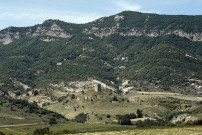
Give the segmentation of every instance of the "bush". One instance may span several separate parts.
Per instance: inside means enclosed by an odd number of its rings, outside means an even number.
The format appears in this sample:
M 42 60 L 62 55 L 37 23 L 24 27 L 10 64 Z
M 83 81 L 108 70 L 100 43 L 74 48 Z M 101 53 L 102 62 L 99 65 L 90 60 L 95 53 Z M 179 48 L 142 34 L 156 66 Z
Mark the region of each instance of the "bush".
M 142 111 L 138 109 L 137 112 L 137 116 L 138 118 L 142 118 L 143 116 L 143 115 Z
M 75 117 L 74 121 L 78 122 L 79 123 L 85 123 L 83 122 L 87 121 L 87 114 L 81 113 Z
M 129 114 L 121 115 L 117 115 L 115 116 L 119 119 L 124 117 L 130 119 L 135 119 L 136 117 L 137 116 L 133 113 Z
M 137 116 L 133 113 L 130 114 L 120 115 L 115 116 L 118 118 L 118 124 L 125 125 L 132 125 L 132 123 L 130 119 L 135 119 L 136 117 Z
M 63 133 L 68 134 L 73 134 L 77 132 L 74 130 L 63 130 Z
M 48 128 L 37 129 L 34 131 L 34 135 L 40 135 L 49 134 L 50 132 L 49 128 L 47 127 Z
M 61 97 L 60 99 L 59 97 L 58 102 L 61 103 L 62 101 Z
M 119 119 L 118 124 L 123 125 L 132 125 L 132 123 L 130 119 L 126 117 L 123 117 Z
M 71 100 L 75 99 L 76 97 L 73 93 L 71 96 Z
M 33 95 L 35 96 L 39 94 L 39 92 L 35 90 L 34 92 L 33 90 Z
M 50 125 L 57 124 L 56 118 L 54 117 L 52 117 L 49 121 L 49 123 Z
M 202 125 L 202 120 L 196 120 L 195 122 L 194 120 L 194 125 Z
M 189 121 L 184 124 L 186 125 L 202 125 L 202 120 L 197 120 L 193 121 Z
M 0 135 L 6 135 L 6 134 L 0 131 Z
M 156 121 L 154 120 L 147 119 L 143 121 L 140 120 L 135 123 L 136 126 L 139 127 L 145 127 L 158 126 L 162 126 L 166 124 L 164 122 L 159 120 Z
M 107 118 L 110 118 L 112 116 L 109 114 L 107 114 Z
M 134 113 L 130 113 L 132 114 L 129 114 L 130 119 L 135 119 L 137 117 Z
M 118 101 L 117 97 L 115 95 L 112 99 L 112 101 Z

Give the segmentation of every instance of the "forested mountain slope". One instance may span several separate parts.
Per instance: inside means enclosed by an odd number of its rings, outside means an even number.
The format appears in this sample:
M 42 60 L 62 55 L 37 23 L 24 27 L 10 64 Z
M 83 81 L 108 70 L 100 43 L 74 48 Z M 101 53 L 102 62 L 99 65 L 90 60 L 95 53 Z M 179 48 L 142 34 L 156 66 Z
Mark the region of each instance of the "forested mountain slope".
M 117 90 L 122 90 L 128 87 L 133 87 L 134 90 L 153 91 L 168 91 L 191 94 L 201 94 L 202 84 L 202 16 L 159 15 L 127 11 L 115 15 L 101 18 L 92 22 L 85 24 L 72 24 L 57 20 L 48 20 L 41 24 L 30 27 L 18 28 L 14 27 L 10 27 L 0 31 L 0 91 L 6 93 L 9 91 L 13 91 L 19 95 L 27 91 L 34 89 L 45 89 L 52 84 L 59 84 L 62 82 L 66 83 L 71 81 L 98 80 L 103 82 Z M 127 81 L 127 85 L 123 84 Z

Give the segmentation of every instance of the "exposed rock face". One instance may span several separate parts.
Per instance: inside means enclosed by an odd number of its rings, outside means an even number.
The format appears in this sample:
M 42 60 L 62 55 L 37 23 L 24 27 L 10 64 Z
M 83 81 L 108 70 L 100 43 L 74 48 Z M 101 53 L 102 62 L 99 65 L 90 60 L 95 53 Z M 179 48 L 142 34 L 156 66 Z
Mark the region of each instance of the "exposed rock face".
M 202 80 L 194 79 L 189 79 L 190 85 L 194 87 L 196 88 L 194 89 L 198 89 L 200 92 L 198 93 L 202 93 Z M 190 57 L 190 56 L 189 55 L 189 57 Z
M 133 89 L 135 88 L 130 86 L 129 87 L 130 80 L 123 80 L 120 86 L 119 85 L 119 90 L 120 90 L 124 93 L 128 93 L 129 92 Z
M 32 31 L 30 28 L 27 32 L 22 33 L 18 32 L 11 32 L 11 28 L 10 28 L 3 30 L 4 31 L 0 33 L 0 43 L 7 44 L 11 43 L 12 42 L 14 41 L 12 40 L 20 39 L 22 37 L 32 37 L 43 36 L 47 36 L 47 38 L 42 38 L 41 40 L 46 42 L 50 42 L 55 40 L 55 38 L 69 38 L 72 36 L 66 32 L 62 29 L 55 23 L 54 22 L 50 28 L 46 27 L 42 27 L 41 25 L 37 27 L 36 31 Z
M 172 34 L 178 35 L 180 37 L 184 37 L 189 39 L 193 41 L 202 41 L 202 33 L 187 33 L 182 30 L 175 30 Z
M 114 91 L 116 91 L 116 89 L 100 81 L 96 80 L 89 80 L 85 81 L 81 81 L 67 82 L 66 86 L 64 82 L 63 82 L 59 84 L 50 84 L 50 86 L 66 91 L 75 92 L 80 92 L 87 89 L 92 88 L 94 88 L 95 83 L 96 84 L 100 84 L 102 87 L 102 89 L 108 89 Z
M 178 122 L 180 122 L 185 123 L 190 121 L 194 121 L 198 120 L 198 118 L 187 114 L 184 114 L 180 115 L 176 117 L 171 120 L 172 123 L 175 124 Z
M 26 90 L 30 88 L 29 86 L 20 82 L 16 80 L 13 80 L 14 86 L 22 86 L 24 90 Z
M 28 36 L 34 37 L 42 35 L 53 37 L 62 38 L 67 38 L 71 37 L 71 35 L 66 33 L 67 32 L 63 32 L 65 31 L 59 27 L 59 26 L 54 23 L 51 27 L 50 29 L 45 27 L 41 27 L 39 26 L 35 32 L 32 34 Z
M 83 32 L 83 33 L 88 34 L 95 34 L 93 35 L 103 38 L 101 37 L 106 37 L 114 34 L 118 34 L 122 36 L 137 36 L 135 37 L 144 36 L 153 37 L 157 37 L 165 35 L 169 35 L 173 34 L 180 37 L 186 38 L 193 41 L 202 41 L 202 33 L 188 33 L 182 30 L 176 30 L 167 32 L 164 30 L 158 31 L 160 30 L 149 30 L 143 29 L 133 28 L 125 32 L 119 32 L 119 25 L 113 26 L 115 27 L 98 29 L 93 28 L 89 30 L 90 29 L 85 29 Z
M 16 94 L 14 92 L 10 91 L 8 91 L 8 95 L 12 98 L 16 98 Z
M 114 18 L 115 21 L 119 21 L 124 19 L 124 16 L 116 15 Z
M 98 37 L 102 37 L 101 38 L 109 36 L 116 33 L 117 31 L 117 27 L 115 26 L 116 27 L 108 28 L 101 28 L 103 29 L 96 28 L 96 30 L 94 26 L 93 28 L 89 30 L 90 29 L 86 29 L 82 32 L 85 34 L 93 34 Z
M 30 102 L 35 102 L 33 101 L 37 102 L 40 107 L 43 107 L 41 106 L 45 103 L 52 103 L 53 102 L 50 97 L 46 96 L 42 94 L 35 96 L 30 96 L 27 100 Z
M 4 44 L 8 44 L 12 42 L 13 40 L 21 38 L 20 37 L 20 36 L 19 32 L 15 33 L 13 33 L 8 31 L 4 33 L 0 33 L 0 42 Z
M 4 92 L 0 90 L 0 96 L 4 95 Z
M 122 15 L 117 15 L 113 17 L 115 22 L 114 26 L 110 27 L 100 28 L 101 29 L 94 27 L 90 28 L 83 31 L 84 34 L 95 34 L 93 35 L 103 38 L 101 37 L 106 37 L 114 34 L 118 34 L 122 36 L 134 36 L 138 37 L 141 36 L 156 37 L 173 34 L 178 36 L 181 37 L 186 38 L 193 41 L 202 41 L 202 32 L 191 32 L 189 33 L 181 29 L 169 30 L 171 29 L 170 26 L 168 26 L 162 29 L 149 29 L 141 27 L 122 27 L 120 30 L 121 20 L 125 21 L 124 20 L 125 17 Z M 145 23 L 149 21 L 150 20 L 150 16 L 149 15 L 143 23 Z M 98 19 L 98 24 L 102 23 L 104 19 L 102 18 L 103 19 Z
M 55 41 L 55 38 L 45 37 L 47 38 L 41 38 L 40 40 L 44 41 L 45 42 L 50 42 Z

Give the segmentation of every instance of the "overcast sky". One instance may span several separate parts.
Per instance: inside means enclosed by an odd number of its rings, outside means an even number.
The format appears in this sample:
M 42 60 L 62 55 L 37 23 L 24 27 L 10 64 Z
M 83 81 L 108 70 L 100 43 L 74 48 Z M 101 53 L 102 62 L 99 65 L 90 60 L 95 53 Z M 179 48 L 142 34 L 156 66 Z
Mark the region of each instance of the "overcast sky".
M 0 0 L 0 30 L 10 26 L 18 26 L 16 27 L 30 26 L 41 23 L 45 20 L 50 19 L 59 19 L 67 22 L 78 23 L 84 23 L 92 21 L 98 18 L 115 14 L 125 10 L 137 11 L 150 13 L 167 14 L 174 15 L 172 14 L 195 15 L 202 15 L 202 0 Z

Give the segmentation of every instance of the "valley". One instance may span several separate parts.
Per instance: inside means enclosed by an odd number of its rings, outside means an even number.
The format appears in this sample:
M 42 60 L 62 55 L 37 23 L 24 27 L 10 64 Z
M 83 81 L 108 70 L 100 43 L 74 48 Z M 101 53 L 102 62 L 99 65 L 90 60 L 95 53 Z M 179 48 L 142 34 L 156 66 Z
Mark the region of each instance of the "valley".
M 57 20 L 47 20 L 42 23 L 27 27 L 10 27 L 0 31 L 0 131 L 9 134 L 17 135 L 26 134 L 35 135 L 43 133 L 44 134 L 160 134 L 161 132 L 165 134 L 179 132 L 179 134 L 201 133 L 202 109 L 202 30 L 201 24 L 202 22 L 202 16 L 162 15 L 129 11 L 125 11 L 114 15 L 101 18 L 85 24 L 75 24 Z

